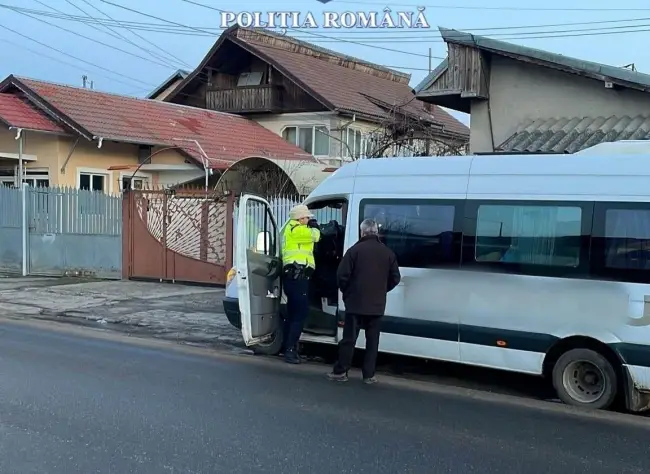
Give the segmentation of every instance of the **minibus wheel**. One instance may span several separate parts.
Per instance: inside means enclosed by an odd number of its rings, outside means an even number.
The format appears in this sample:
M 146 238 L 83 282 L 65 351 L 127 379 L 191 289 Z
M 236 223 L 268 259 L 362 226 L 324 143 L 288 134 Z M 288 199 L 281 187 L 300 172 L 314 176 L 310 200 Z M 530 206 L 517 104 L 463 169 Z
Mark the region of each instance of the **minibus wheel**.
M 278 328 L 271 336 L 268 340 L 256 345 L 252 348 L 254 353 L 262 355 L 276 355 L 280 352 L 282 348 L 283 338 L 283 332 L 281 328 Z
M 567 351 L 557 361 L 553 369 L 552 376 L 553 385 L 559 398 L 568 405 L 594 409 L 606 409 L 615 401 L 618 387 L 618 377 L 612 364 L 601 354 L 593 350 L 580 348 Z

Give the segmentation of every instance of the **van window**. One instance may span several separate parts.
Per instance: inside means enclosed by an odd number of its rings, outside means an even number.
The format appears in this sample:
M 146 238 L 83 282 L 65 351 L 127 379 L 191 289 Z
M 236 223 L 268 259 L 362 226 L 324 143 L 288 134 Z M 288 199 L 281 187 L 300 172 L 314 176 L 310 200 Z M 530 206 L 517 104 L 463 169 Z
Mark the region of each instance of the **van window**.
M 577 267 L 580 261 L 581 207 L 521 205 L 486 205 L 478 207 L 475 246 L 475 261 L 480 262 L 494 262 L 565 267 Z
M 650 210 L 638 209 L 607 209 L 605 213 L 604 251 L 605 255 L 605 267 L 617 269 L 636 270 L 650 270 Z
M 422 268 L 430 268 L 452 264 L 458 266 L 460 262 L 460 233 L 454 235 L 454 223 L 456 212 L 456 206 L 452 204 L 433 204 L 429 201 L 364 200 L 361 204 L 361 220 L 369 218 L 376 220 L 379 226 L 380 238 L 396 255 L 399 267 Z
M 246 218 L 247 248 L 250 250 L 267 255 L 276 255 L 278 243 L 276 236 L 276 228 L 274 227 L 270 212 L 266 206 L 258 201 L 249 202 Z

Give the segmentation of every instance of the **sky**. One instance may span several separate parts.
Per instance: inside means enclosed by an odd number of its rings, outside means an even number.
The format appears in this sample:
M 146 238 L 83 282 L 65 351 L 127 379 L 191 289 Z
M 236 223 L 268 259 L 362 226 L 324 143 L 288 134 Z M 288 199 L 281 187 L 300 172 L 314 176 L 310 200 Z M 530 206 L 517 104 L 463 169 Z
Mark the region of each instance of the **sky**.
M 650 72 L 650 49 L 644 46 L 650 36 L 650 4 L 641 0 L 624 0 L 613 2 L 602 0 L 544 1 L 498 0 L 489 3 L 472 0 L 424 0 L 419 4 L 404 0 L 385 2 L 370 0 L 331 0 L 325 5 L 316 0 L 275 0 L 271 3 L 259 1 L 201 0 L 0 0 L 0 75 L 5 78 L 9 74 L 77 86 L 82 86 L 84 75 L 99 90 L 141 97 L 145 96 L 179 68 L 191 70 L 200 62 L 217 38 L 222 26 L 220 9 L 227 12 L 261 12 L 264 16 L 270 11 L 301 12 L 301 22 L 309 11 L 320 28 L 287 29 L 287 34 L 342 53 L 409 73 L 413 87 L 428 74 L 431 53 L 431 67 L 435 68 L 446 55 L 446 47 L 436 27 L 443 26 L 566 55 L 621 67 L 633 63 L 640 72 Z M 325 12 L 381 12 L 388 7 L 393 12 L 416 12 L 418 7 L 425 7 L 424 14 L 429 28 L 407 29 L 323 28 Z M 467 114 L 454 113 L 462 122 L 469 123 Z M 207 5 L 210 9 L 191 2 Z

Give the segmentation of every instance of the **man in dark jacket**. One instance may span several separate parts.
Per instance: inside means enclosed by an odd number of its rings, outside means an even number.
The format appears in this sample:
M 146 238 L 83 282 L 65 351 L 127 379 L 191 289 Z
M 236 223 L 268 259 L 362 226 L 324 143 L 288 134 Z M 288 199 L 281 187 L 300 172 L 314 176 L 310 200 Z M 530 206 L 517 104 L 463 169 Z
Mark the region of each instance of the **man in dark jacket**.
M 356 342 L 361 328 L 365 330 L 366 344 L 366 351 L 362 369 L 364 383 L 376 383 L 375 372 L 379 343 L 381 318 L 384 314 L 386 305 L 386 295 L 399 284 L 401 278 L 395 254 L 389 248 L 379 241 L 377 224 L 374 220 L 366 219 L 360 225 L 361 239 L 347 251 L 338 267 L 337 276 L 338 286 L 342 293 L 346 310 L 343 337 L 339 344 L 339 358 L 328 378 L 337 381 L 348 381 L 347 373 L 351 366 Z

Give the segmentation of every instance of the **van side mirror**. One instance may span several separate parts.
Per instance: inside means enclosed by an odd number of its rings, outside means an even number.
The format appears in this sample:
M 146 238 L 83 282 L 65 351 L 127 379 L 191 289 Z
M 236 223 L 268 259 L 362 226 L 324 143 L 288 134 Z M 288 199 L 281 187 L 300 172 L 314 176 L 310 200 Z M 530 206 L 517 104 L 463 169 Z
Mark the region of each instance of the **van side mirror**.
M 270 232 L 259 232 L 257 236 L 256 245 L 256 252 L 264 254 L 270 251 Z

